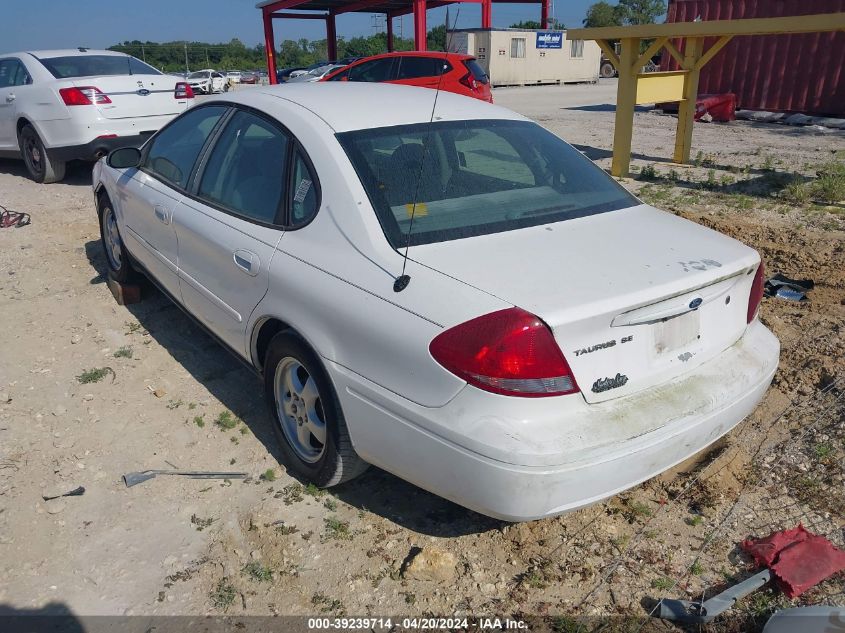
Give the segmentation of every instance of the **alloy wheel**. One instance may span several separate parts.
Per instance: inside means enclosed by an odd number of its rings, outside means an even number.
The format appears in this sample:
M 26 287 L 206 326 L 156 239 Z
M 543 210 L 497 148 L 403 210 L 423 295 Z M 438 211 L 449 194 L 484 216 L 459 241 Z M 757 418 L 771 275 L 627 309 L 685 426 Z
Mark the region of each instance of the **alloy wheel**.
M 325 452 L 327 428 L 319 390 L 314 378 L 298 360 L 292 357 L 284 357 L 277 366 L 274 378 L 274 390 L 278 419 L 285 437 L 298 457 L 308 463 L 317 463 Z

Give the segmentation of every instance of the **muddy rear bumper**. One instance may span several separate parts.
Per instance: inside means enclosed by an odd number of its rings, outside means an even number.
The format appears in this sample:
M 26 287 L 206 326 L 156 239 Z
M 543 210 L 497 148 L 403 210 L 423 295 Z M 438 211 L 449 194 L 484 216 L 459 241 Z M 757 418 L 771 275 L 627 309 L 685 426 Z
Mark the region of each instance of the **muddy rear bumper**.
M 594 405 L 565 396 L 530 406 L 558 408 L 543 419 L 538 407 L 534 416 L 520 416 L 511 407 L 525 405 L 524 399 L 501 397 L 467 388 L 446 406 L 435 409 L 421 408 L 335 365 L 330 366 L 355 448 L 364 459 L 423 488 L 486 515 L 512 521 L 530 520 L 564 513 L 595 503 L 644 481 L 685 460 L 723 436 L 753 411 L 766 391 L 777 368 L 780 347 L 777 338 L 756 320 L 737 344 L 693 372 L 649 393 Z M 639 434 L 624 434 L 646 419 L 651 429 Z

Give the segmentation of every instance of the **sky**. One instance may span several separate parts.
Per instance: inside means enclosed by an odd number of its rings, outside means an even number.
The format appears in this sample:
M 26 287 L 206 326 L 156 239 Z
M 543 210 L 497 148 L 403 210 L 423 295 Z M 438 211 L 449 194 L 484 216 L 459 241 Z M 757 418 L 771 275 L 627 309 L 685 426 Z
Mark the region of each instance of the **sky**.
M 236 37 L 249 47 L 263 41 L 260 11 L 255 8 L 255 0 L 79 0 L 3 0 L 0 14 L 0 53 L 24 50 L 39 50 L 83 46 L 101 49 L 127 40 L 227 42 Z M 286 39 L 323 39 L 325 35 L 323 22 L 314 20 L 277 20 L 274 24 L 277 42 Z M 493 4 L 493 27 L 507 27 L 512 23 L 527 19 L 539 20 L 540 8 L 539 4 Z M 553 0 L 552 16 L 571 27 L 580 27 L 588 6 L 595 0 Z M 338 36 L 347 38 L 374 33 L 372 14 L 345 14 L 337 18 Z M 449 11 L 451 25 L 457 20 L 458 28 L 480 27 L 480 4 L 452 5 Z M 445 8 L 428 10 L 427 21 L 429 28 L 445 22 Z M 401 19 L 404 37 L 413 37 L 413 18 L 409 15 Z M 396 35 L 400 34 L 400 18 L 393 23 Z

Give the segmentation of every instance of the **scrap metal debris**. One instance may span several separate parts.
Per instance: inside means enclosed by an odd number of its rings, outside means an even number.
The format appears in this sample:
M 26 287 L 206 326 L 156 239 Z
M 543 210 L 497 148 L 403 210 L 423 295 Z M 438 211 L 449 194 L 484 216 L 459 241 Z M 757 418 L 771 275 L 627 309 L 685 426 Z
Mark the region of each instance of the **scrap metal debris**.
M 194 479 L 245 479 L 249 474 L 241 472 L 188 471 L 168 470 L 147 470 L 145 471 L 128 473 L 123 475 L 124 482 L 127 487 L 131 487 L 152 479 L 159 475 L 174 475 L 183 476 Z
M 758 564 L 765 566 L 763 570 L 706 601 L 696 602 L 682 600 L 660 599 L 657 617 L 664 619 L 696 624 L 707 623 L 734 606 L 737 601 L 767 584 L 770 580 L 774 580 L 787 597 L 794 598 L 831 576 L 845 569 L 845 552 L 836 548 L 827 538 L 807 532 L 800 523 L 795 529 L 775 532 L 765 538 L 744 540 L 740 545 L 744 551 L 752 556 Z
M 777 274 L 765 281 L 764 294 L 770 297 L 776 297 L 792 301 L 804 301 L 808 299 L 806 293 L 813 289 L 816 283 L 811 279 L 804 279 L 798 280 L 789 278 L 781 274 Z
M 31 220 L 30 215 L 26 213 L 13 211 L 8 209 L 2 205 L 0 205 L 0 228 L 9 228 L 11 227 L 20 228 L 30 224 Z

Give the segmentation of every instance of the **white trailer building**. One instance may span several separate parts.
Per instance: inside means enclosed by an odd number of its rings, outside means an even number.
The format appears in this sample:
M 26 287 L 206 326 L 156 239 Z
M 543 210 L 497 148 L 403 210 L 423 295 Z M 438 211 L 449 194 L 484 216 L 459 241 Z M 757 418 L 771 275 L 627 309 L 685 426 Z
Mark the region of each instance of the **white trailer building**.
M 473 55 L 487 72 L 493 86 L 511 86 L 589 82 L 597 82 L 601 56 L 600 48 L 594 41 L 566 40 L 566 31 L 501 29 L 463 29 L 449 31 L 447 35 L 448 51 Z

